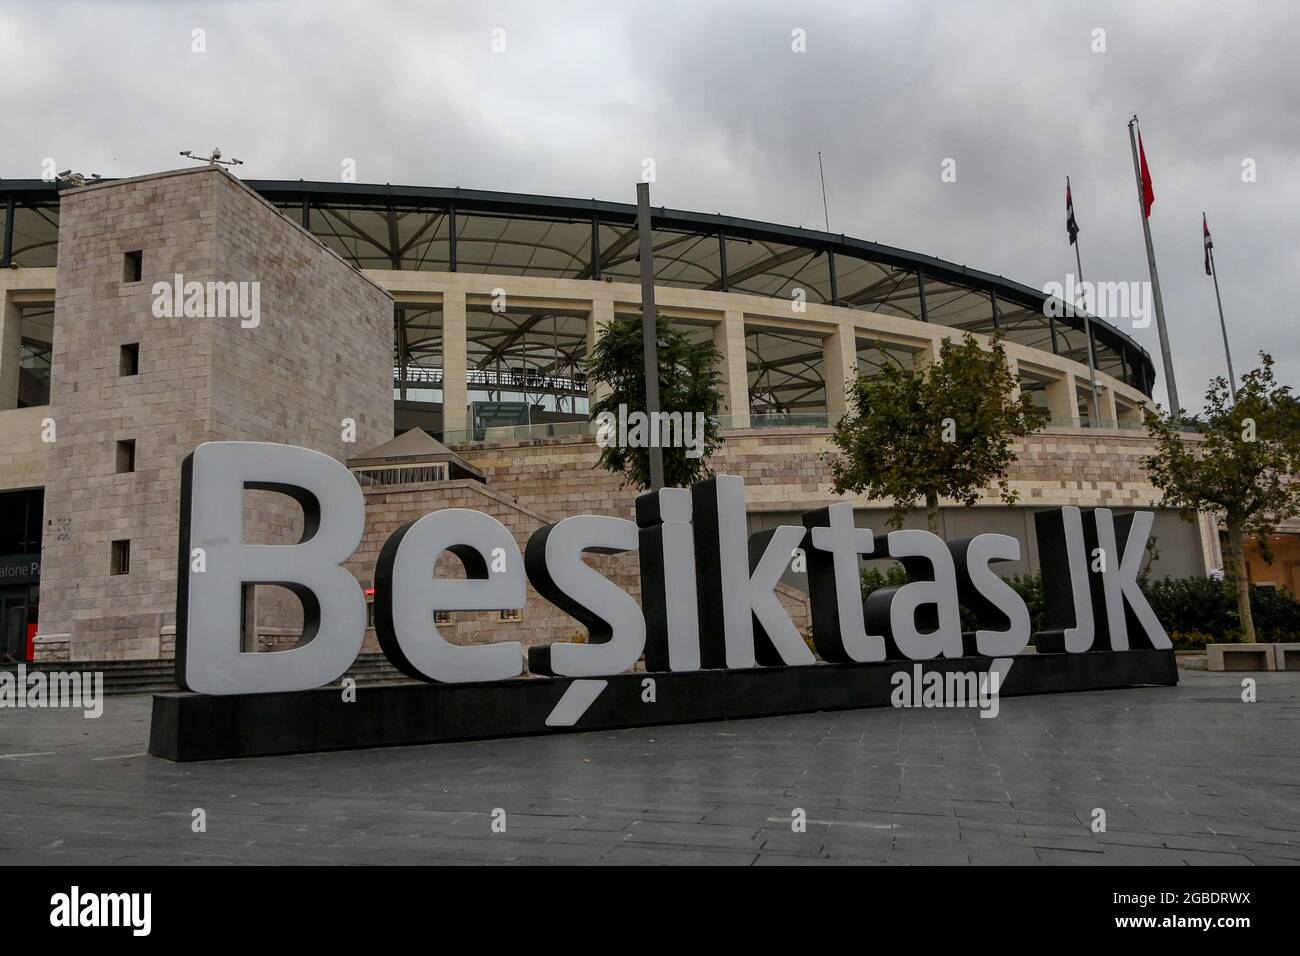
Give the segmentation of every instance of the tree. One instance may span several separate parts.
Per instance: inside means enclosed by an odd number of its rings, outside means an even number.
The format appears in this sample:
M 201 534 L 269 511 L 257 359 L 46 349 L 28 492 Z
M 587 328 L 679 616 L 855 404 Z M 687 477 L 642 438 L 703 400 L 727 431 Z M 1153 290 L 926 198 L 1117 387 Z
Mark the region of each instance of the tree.
M 680 441 L 663 450 L 665 485 L 685 487 L 713 475 L 708 460 L 722 441 L 717 414 L 722 402 L 720 354 L 712 340 L 696 343 L 664 317 L 656 316 L 660 411 L 679 414 L 700 454 L 692 458 Z M 585 365 L 591 381 L 605 387 L 605 395 L 591 407 L 593 421 L 608 415 L 626 421 L 635 411 L 644 415 L 647 408 L 642 323 L 640 317 L 617 317 L 604 328 Z M 628 442 L 611 433 L 601 452 L 598 464 L 622 479 L 622 483 L 643 490 L 650 488 L 649 453 L 628 427 Z M 642 429 L 642 439 L 648 440 L 649 429 Z M 702 414 L 702 435 L 696 430 Z
M 1226 379 L 1217 376 L 1205 392 L 1205 412 L 1198 423 L 1198 434 L 1183 432 L 1188 420 L 1163 412 L 1146 414 L 1146 425 L 1157 449 L 1141 460 L 1154 486 L 1163 492 L 1162 505 L 1179 509 L 1184 518 L 1191 520 L 1201 511 L 1221 515 L 1228 532 L 1228 575 L 1233 582 L 1243 641 L 1256 642 L 1245 559 L 1245 535 L 1255 535 L 1264 560 L 1273 560 L 1267 542 L 1277 525 L 1300 512 L 1300 408 L 1288 387 L 1275 384 L 1272 356 L 1260 352 L 1261 366 L 1243 375 L 1234 405 Z
M 831 468 L 835 493 L 859 493 L 874 499 L 893 498 L 891 525 L 897 528 L 919 500 L 924 502 L 930 529 L 937 530 L 939 497 L 955 499 L 971 507 L 990 484 L 997 484 L 1002 500 L 1011 505 L 1019 495 L 1009 487 L 1007 472 L 1015 457 L 1012 441 L 1042 429 L 1049 419 L 1046 412 L 1035 407 L 1028 395 L 1013 397 L 1017 382 L 1007 362 L 1003 344 L 996 336 L 986 350 L 968 332 L 959 343 L 944 338 L 937 361 L 919 369 L 887 364 L 875 378 L 860 377 L 849 385 L 849 413 L 836 424 L 831 440 L 835 450 L 824 453 Z

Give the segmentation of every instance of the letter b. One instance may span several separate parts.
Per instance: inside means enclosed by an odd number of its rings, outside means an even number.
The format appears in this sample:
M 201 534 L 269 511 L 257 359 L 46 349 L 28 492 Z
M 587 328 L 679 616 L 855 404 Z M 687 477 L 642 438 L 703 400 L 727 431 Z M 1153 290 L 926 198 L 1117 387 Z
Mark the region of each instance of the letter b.
M 302 447 L 253 442 L 213 442 L 200 445 L 184 462 L 182 476 L 176 634 L 176 678 L 178 685 L 196 692 L 215 695 L 301 690 L 328 684 L 347 670 L 360 650 L 365 624 L 365 600 L 357 580 L 341 566 L 360 543 L 364 522 L 364 498 L 352 474 L 329 456 Z M 245 584 L 275 584 L 295 592 L 304 606 L 304 635 L 298 647 L 268 654 L 241 651 L 241 597 Z M 302 541 L 288 545 L 243 544 L 243 497 L 245 489 L 277 491 L 298 501 L 306 520 Z M 206 569 L 197 573 L 189 561 L 193 548 L 204 549 Z

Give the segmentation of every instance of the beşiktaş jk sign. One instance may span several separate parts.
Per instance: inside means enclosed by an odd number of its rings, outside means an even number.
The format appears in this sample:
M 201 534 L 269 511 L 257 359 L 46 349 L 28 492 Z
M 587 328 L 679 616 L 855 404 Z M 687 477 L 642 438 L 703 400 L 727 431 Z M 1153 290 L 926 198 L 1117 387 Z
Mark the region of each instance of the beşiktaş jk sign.
M 1030 643 L 1032 622 L 1025 601 L 993 570 L 996 563 L 1021 560 L 1021 544 L 1010 536 L 989 533 L 947 543 L 928 531 L 902 530 L 879 536 L 855 524 L 852 505 L 839 503 L 803 514 L 801 523 L 748 534 L 743 479 L 721 475 L 687 489 L 665 489 L 636 498 L 635 519 L 579 514 L 539 528 L 530 536 L 522 556 L 508 528 L 486 513 L 456 508 L 435 511 L 398 529 L 382 547 L 374 577 L 375 626 L 381 646 L 394 665 L 409 676 L 449 686 L 512 681 L 524 672 L 520 642 L 458 645 L 439 633 L 435 613 L 523 608 L 527 583 L 588 630 L 589 640 L 529 647 L 528 668 L 536 674 L 584 680 L 622 674 L 643 657 L 649 674 L 812 668 L 817 662 L 774 591 L 797 548 L 806 553 L 813 640 L 821 660 L 832 665 L 1013 657 Z M 207 696 L 303 691 L 336 681 L 359 655 L 366 625 L 365 594 L 344 566 L 363 537 L 365 499 L 353 475 L 333 458 L 305 448 L 265 443 L 221 442 L 200 445 L 183 468 L 177 632 L 177 683 Z M 1059 625 L 1038 635 L 1038 649 L 1072 655 L 1094 650 L 1169 649 L 1169 639 L 1137 584 L 1153 518 L 1149 511 L 1122 516 L 1068 507 L 1035 515 L 1048 619 Z M 271 653 L 241 652 L 241 591 L 251 584 L 275 584 L 292 590 L 304 605 L 304 641 L 292 649 Z M 305 516 L 304 540 L 290 545 L 244 544 L 241 533 L 244 489 L 276 490 L 297 500 Z M 584 562 L 583 554 L 611 554 L 639 551 L 641 603 Z M 859 557 L 892 558 L 903 564 L 909 581 L 860 598 Z M 445 551 L 457 556 L 466 568 L 464 579 L 439 578 L 434 565 Z M 959 607 L 972 611 L 979 627 L 963 634 Z M 707 705 L 694 700 L 682 713 L 707 713 Z M 1067 689 L 1049 680 L 1044 689 Z

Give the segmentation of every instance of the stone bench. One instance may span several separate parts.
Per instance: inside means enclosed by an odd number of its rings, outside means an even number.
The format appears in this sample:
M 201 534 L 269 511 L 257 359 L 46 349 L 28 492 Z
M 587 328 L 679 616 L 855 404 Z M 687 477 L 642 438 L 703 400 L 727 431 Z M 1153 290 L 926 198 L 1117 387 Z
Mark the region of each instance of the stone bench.
M 1273 644 L 1263 643 L 1220 643 L 1206 645 L 1206 670 L 1211 671 L 1272 671 L 1277 669 L 1277 656 Z
M 1279 671 L 1300 670 L 1300 642 L 1292 642 L 1288 643 L 1279 643 L 1272 645 L 1275 652 L 1275 669 Z

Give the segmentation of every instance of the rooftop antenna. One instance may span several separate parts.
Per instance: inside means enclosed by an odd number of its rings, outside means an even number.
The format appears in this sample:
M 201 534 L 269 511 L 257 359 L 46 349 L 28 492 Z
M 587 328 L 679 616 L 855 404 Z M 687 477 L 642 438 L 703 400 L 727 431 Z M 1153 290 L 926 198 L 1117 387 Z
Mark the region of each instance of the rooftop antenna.
M 56 180 L 59 185 L 69 187 L 78 187 L 86 185 L 88 183 L 99 181 L 101 178 L 100 174 L 95 173 L 88 177 L 83 174 L 74 172 L 70 169 L 57 174 Z
M 826 231 L 830 233 L 829 219 L 824 176 L 824 172 L 822 162 L 822 154 L 818 150 L 819 173 L 821 180 L 821 186 L 826 227 Z
M 202 162 L 214 166 L 224 166 L 228 167 L 236 165 L 242 165 L 243 161 L 233 157 L 228 160 L 222 159 L 222 154 L 219 148 L 214 147 L 210 155 L 206 157 L 193 155 L 193 151 L 187 150 L 181 151 L 179 155 L 198 162 Z

